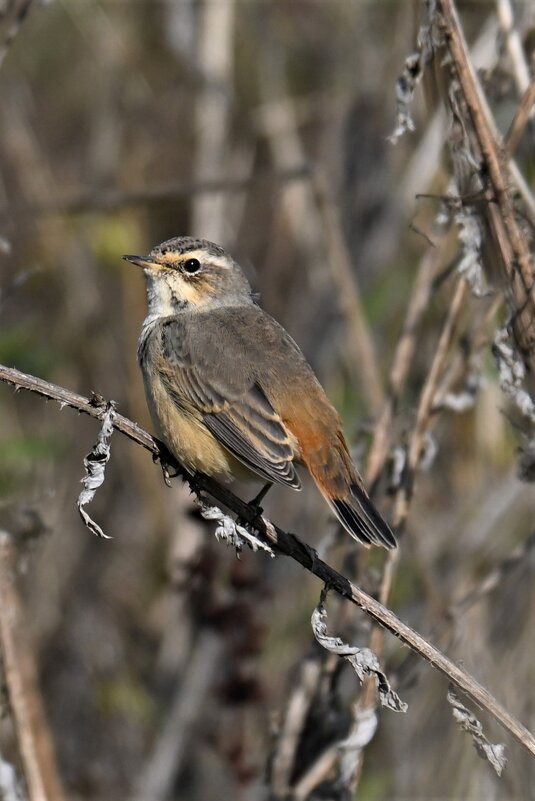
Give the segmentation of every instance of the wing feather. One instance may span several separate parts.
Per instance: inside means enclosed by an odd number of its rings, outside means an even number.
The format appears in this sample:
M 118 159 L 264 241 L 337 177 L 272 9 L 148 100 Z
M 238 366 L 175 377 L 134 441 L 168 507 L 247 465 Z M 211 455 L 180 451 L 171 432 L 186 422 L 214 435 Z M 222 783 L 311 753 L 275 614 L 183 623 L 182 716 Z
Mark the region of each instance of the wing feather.
M 161 330 L 163 351 L 166 357 L 159 362 L 159 371 L 163 385 L 174 403 L 184 412 L 201 416 L 208 428 L 218 441 L 251 470 L 266 480 L 284 484 L 297 490 L 302 487 L 293 462 L 295 454 L 292 436 L 266 396 L 262 388 L 246 370 L 240 375 L 232 362 L 232 356 L 217 350 L 220 360 L 220 364 L 206 363 L 206 351 L 196 359 L 187 348 L 187 334 L 180 320 L 167 320 Z M 221 364 L 222 357 L 226 357 L 227 361 Z
M 273 447 L 266 447 L 264 442 L 257 437 L 251 429 L 246 430 L 225 413 L 204 415 L 204 419 L 207 426 L 217 439 L 241 461 L 258 474 L 267 480 L 285 484 L 295 489 L 300 489 L 301 485 L 292 462 L 292 454 L 284 456 Z

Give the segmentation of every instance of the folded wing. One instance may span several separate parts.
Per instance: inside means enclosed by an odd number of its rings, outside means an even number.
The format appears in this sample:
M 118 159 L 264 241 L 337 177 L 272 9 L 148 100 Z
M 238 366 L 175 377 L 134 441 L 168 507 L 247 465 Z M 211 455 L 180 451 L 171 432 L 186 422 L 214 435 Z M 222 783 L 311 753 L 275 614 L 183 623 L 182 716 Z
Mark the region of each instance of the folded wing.
M 274 410 L 261 387 L 247 369 L 240 369 L 231 354 L 242 345 L 240 341 L 228 342 L 229 330 L 225 331 L 226 341 L 221 342 L 213 334 L 209 342 L 196 341 L 193 346 L 198 348 L 198 353 L 192 353 L 192 345 L 180 319 L 172 318 L 165 322 L 161 330 L 164 357 L 158 366 L 163 385 L 173 401 L 183 412 L 201 416 L 206 426 L 221 444 L 246 466 L 265 480 L 283 484 L 297 490 L 302 488 L 293 463 L 295 454 L 292 436 L 285 427 L 280 417 Z M 199 340 L 210 335 L 205 330 Z M 207 346 L 212 349 L 208 359 L 206 351 Z

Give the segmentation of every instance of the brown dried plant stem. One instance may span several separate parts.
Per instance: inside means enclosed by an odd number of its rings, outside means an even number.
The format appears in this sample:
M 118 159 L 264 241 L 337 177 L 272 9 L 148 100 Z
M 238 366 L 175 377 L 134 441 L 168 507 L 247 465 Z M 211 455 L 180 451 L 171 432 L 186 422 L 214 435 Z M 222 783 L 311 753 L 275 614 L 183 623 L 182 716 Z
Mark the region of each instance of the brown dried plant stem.
M 394 525 L 398 527 L 402 526 L 407 517 L 412 496 L 414 478 L 417 470 L 426 435 L 430 428 L 434 400 L 445 368 L 448 354 L 468 290 L 468 286 L 464 278 L 459 278 L 438 342 L 429 373 L 421 393 L 414 427 L 408 449 L 406 470 L 408 479 L 397 492 L 394 513 Z M 386 558 L 379 593 L 380 601 L 386 605 L 389 599 L 399 555 L 398 551 L 391 551 Z M 361 712 L 373 708 L 377 703 L 375 682 L 366 680 L 357 708 Z M 373 627 L 370 637 L 370 647 L 374 653 L 382 653 L 384 641 L 384 630 L 378 627 Z M 432 581 L 428 581 L 427 593 L 430 602 L 437 610 L 442 611 L 440 602 L 436 595 Z M 355 774 L 355 781 L 362 766 L 362 755 Z
M 328 182 L 322 174 L 315 170 L 310 172 L 310 180 L 285 185 L 283 197 L 285 220 L 289 225 L 296 242 L 300 242 L 319 281 L 325 281 L 323 252 L 326 256 L 337 292 L 340 309 L 345 318 L 348 338 L 349 367 L 354 371 L 362 392 L 362 401 L 372 417 L 383 398 L 382 384 L 373 342 L 362 304 L 358 283 L 352 265 L 336 208 L 329 191 Z M 266 101 L 259 119 L 259 127 L 267 137 L 275 168 L 278 172 L 308 162 L 300 131 L 296 104 L 289 94 L 285 76 L 278 61 L 269 60 L 266 66 L 271 77 L 270 95 L 284 97 L 282 101 Z
M 401 393 L 411 366 L 412 360 L 417 344 L 418 327 L 427 308 L 433 291 L 433 282 L 438 267 L 443 259 L 443 247 L 430 248 L 423 257 L 414 283 L 407 311 L 392 363 L 388 386 L 388 395 L 375 428 L 373 439 L 367 461 L 366 480 L 368 485 L 373 486 L 379 477 L 389 453 L 392 435 L 392 425 Z M 441 243 L 444 245 L 448 238 Z
M 535 104 L 535 79 L 533 79 L 523 95 L 505 138 L 505 147 L 506 153 L 509 158 L 513 155 L 519 142 L 522 137 L 524 130 Z
M 215 177 L 224 178 L 228 156 L 228 131 L 230 120 L 232 75 L 233 67 L 236 10 L 234 0 L 221 3 L 204 3 L 200 5 L 196 46 L 199 66 L 205 79 L 199 88 L 196 98 L 194 110 L 195 127 L 197 134 L 193 162 L 193 174 L 198 182 Z M 225 209 L 226 199 L 222 193 L 194 194 L 191 210 L 191 230 L 194 237 L 203 237 L 219 243 L 225 240 Z
M 161 443 L 126 417 L 116 414 L 114 418 L 114 428 L 151 452 L 154 456 L 172 466 L 197 494 L 207 493 L 250 525 L 281 553 L 292 558 L 317 577 L 332 590 L 361 608 L 366 614 L 393 634 L 401 641 L 427 661 L 483 708 L 531 754 L 535 757 L 535 737 L 515 718 L 509 714 L 489 692 L 466 671 L 456 664 L 390 611 L 321 559 L 313 549 L 293 534 L 282 530 L 258 514 L 258 510 L 245 502 L 215 480 L 201 474 L 190 475 L 181 465 L 174 460 Z M 0 380 L 12 385 L 19 389 L 23 388 L 87 414 L 97 419 L 102 419 L 106 406 L 102 399 L 92 400 L 61 387 L 11 368 L 0 365 Z
M 64 795 L 56 764 L 53 743 L 46 720 L 38 684 L 36 666 L 26 638 L 26 625 L 24 619 L 24 611 L 16 585 L 16 570 L 17 550 L 12 538 L 8 533 L 0 531 L 0 643 L 9 702 L 14 721 L 28 794 L 29 801 L 63 801 Z
M 448 352 L 452 342 L 464 302 L 468 292 L 468 285 L 464 278 L 459 278 L 437 346 L 430 370 L 421 393 L 414 430 L 411 437 L 407 460 L 409 480 L 397 494 L 394 516 L 394 525 L 398 526 L 406 520 L 412 489 L 411 485 L 421 457 L 425 439 L 430 427 L 430 420 L 436 395 L 442 374 L 445 368 Z
M 509 300 L 516 315 L 514 330 L 522 353 L 531 368 L 535 367 L 533 348 L 535 337 L 533 314 L 534 299 L 532 265 L 528 245 L 516 219 L 507 174 L 502 145 L 499 141 L 494 122 L 468 54 L 466 45 L 453 0 L 438 0 L 437 7 L 439 11 L 447 45 L 469 113 L 488 176 L 489 185 L 485 194 L 489 212 L 488 218 L 492 229 L 494 240 L 501 254 L 499 261 L 505 285 L 509 288 Z
M 522 92 L 527 88 L 530 78 L 529 68 L 525 54 L 521 36 L 515 25 L 513 4 L 511 0 L 496 0 L 496 12 L 499 22 L 501 30 L 505 39 L 505 45 L 507 49 L 512 68 L 512 74 L 518 89 Z
M 301 735 L 306 723 L 306 719 L 317 690 L 318 683 L 321 677 L 321 664 L 316 658 L 309 658 L 301 665 L 300 679 L 290 697 L 287 706 L 278 739 L 278 746 L 274 754 L 271 770 L 271 785 L 275 799 L 289 797 L 291 777 L 293 772 Z

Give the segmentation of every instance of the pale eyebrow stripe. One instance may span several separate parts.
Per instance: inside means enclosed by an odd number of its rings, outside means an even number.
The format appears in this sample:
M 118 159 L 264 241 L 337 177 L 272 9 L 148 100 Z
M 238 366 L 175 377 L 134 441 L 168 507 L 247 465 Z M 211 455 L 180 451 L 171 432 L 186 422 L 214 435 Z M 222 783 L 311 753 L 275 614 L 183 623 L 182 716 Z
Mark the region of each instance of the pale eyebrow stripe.
M 182 253 L 166 253 L 164 257 L 166 260 L 174 264 L 180 263 L 196 257 L 201 262 L 208 257 L 210 264 L 226 269 L 230 267 L 228 259 L 218 256 L 214 256 L 201 249 L 200 249 Z

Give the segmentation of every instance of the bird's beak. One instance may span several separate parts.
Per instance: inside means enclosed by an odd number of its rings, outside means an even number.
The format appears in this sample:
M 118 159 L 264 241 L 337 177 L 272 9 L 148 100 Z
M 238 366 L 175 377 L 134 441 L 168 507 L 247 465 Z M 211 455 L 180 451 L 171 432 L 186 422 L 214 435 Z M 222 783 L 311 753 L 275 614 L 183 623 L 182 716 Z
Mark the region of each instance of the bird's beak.
M 134 255 L 123 255 L 122 258 L 127 261 L 131 263 L 144 269 L 162 269 L 162 265 L 157 262 L 155 262 L 146 257 Z

